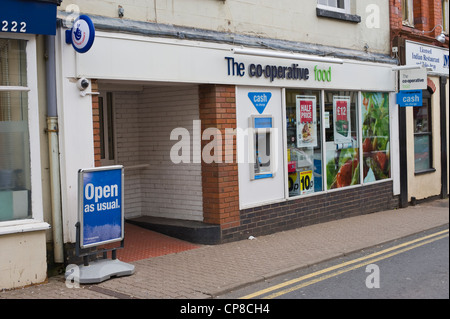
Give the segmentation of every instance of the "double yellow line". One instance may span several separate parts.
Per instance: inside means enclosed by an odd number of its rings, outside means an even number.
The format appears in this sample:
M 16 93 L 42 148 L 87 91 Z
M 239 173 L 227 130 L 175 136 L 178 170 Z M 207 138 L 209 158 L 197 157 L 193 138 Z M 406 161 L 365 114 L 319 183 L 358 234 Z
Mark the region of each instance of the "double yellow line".
M 360 268 L 365 266 L 410 250 L 427 244 L 449 236 L 449 229 L 442 231 L 394 246 L 389 248 L 363 257 L 352 260 L 315 272 L 291 280 L 253 293 L 240 298 L 241 299 L 249 299 L 267 295 L 260 299 L 273 299 L 302 288 L 355 269 Z

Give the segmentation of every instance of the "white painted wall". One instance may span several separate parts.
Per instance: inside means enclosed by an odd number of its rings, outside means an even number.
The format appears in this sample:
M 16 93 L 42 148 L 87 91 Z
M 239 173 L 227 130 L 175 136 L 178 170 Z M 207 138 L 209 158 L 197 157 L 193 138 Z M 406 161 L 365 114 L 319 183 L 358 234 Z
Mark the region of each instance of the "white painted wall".
M 151 1 L 141 0 L 126 1 L 120 0 L 72 0 L 63 2 L 59 10 L 72 12 L 74 7 L 69 5 L 77 5 L 82 13 L 118 18 L 118 5 L 122 6 L 124 10 L 124 19 L 153 22 L 183 26 L 262 37 L 295 41 L 362 50 L 367 43 L 370 52 L 383 53 L 389 53 L 389 7 L 387 1 L 379 0 L 351 0 L 351 13 L 361 16 L 362 21 L 358 24 L 326 18 L 317 17 L 316 12 L 317 0 L 284 0 L 280 1 L 264 0 L 158 0 Z
M 212 83 L 255 86 L 296 87 L 333 89 L 352 88 L 365 90 L 395 91 L 395 72 L 391 71 L 392 65 L 345 60 L 343 64 L 326 63 L 296 59 L 278 58 L 235 54 L 230 50 L 236 46 L 192 41 L 145 37 L 117 33 L 113 34 L 99 31 L 96 35 L 95 43 L 89 52 L 77 55 L 77 60 L 74 66 L 74 76 L 83 76 L 100 79 L 178 82 L 195 83 Z M 249 77 L 249 64 L 290 67 L 295 63 L 300 68 L 309 68 L 309 80 L 276 79 L 272 81 L 264 76 L 258 77 Z M 228 62 L 225 57 L 234 58 L 234 63 L 243 63 L 245 67 L 245 76 L 228 75 Z M 314 75 L 315 66 L 323 70 L 328 70 L 331 66 L 332 82 L 316 81 Z M 270 50 L 260 50 L 260 52 L 274 52 Z M 69 45 L 65 46 L 71 49 Z
M 57 31 L 56 39 L 57 81 L 59 85 L 57 89 L 57 99 L 59 122 L 60 164 L 61 176 L 61 193 L 64 242 L 75 242 L 76 236 L 75 225 L 78 220 L 78 170 L 84 168 L 90 168 L 94 167 L 94 155 L 92 111 L 92 100 L 91 95 L 81 96 L 76 84 L 77 79 L 75 75 L 76 58 L 76 54 L 72 47 L 65 44 L 64 31 Z

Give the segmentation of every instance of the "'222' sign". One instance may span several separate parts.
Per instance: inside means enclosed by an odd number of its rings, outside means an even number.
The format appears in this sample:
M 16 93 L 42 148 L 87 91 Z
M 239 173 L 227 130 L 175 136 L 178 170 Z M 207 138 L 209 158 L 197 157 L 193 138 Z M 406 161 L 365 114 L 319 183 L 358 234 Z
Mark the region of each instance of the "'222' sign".
M 13 32 L 26 33 L 27 31 L 27 26 L 26 22 L 22 22 L 12 21 L 10 22 L 6 20 L 2 20 L 4 21 L 1 21 L 1 28 L 0 30 L 3 32 Z

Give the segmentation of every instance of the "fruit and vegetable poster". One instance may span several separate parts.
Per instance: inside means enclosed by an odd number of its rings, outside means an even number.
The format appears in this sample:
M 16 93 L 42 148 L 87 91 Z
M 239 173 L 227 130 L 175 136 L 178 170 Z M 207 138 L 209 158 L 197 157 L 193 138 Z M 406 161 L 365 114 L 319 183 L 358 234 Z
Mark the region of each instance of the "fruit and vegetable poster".
M 336 144 L 341 143 L 351 143 L 352 140 L 351 135 L 350 105 L 351 98 L 344 96 L 333 96 L 333 107 L 334 129 L 334 141 Z
M 331 189 L 343 187 L 360 184 L 360 175 L 359 173 L 360 169 L 358 148 L 348 148 L 336 150 L 331 158 L 327 157 L 327 165 L 326 169 L 327 179 L 327 189 Z
M 387 93 L 382 93 L 362 92 L 363 103 L 361 108 L 362 114 L 362 122 L 363 160 L 363 180 L 365 183 L 377 180 L 385 179 L 390 177 L 390 136 L 389 113 L 389 97 Z
M 297 127 L 297 148 L 308 147 L 316 147 L 318 139 L 317 138 L 317 130 L 316 107 L 316 96 L 296 96 L 296 105 Z

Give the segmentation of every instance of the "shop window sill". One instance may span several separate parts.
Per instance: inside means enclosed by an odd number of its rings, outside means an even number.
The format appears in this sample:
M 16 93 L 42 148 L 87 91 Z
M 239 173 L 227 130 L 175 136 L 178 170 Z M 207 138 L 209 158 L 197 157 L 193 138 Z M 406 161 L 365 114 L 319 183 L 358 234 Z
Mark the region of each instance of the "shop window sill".
M 50 228 L 49 224 L 45 222 L 32 219 L 23 219 L 25 220 L 20 220 L 0 222 L 0 235 L 5 235 L 17 233 L 21 233 L 35 231 L 39 231 L 46 230 Z
M 361 21 L 361 17 L 357 15 L 350 14 L 333 11 L 319 8 L 316 8 L 316 13 L 318 17 L 321 17 L 330 18 L 353 23 L 360 23 Z
M 414 174 L 415 175 L 422 175 L 430 173 L 432 173 L 436 172 L 436 169 L 434 168 L 429 168 L 431 169 L 427 169 L 419 171 L 415 171 Z

